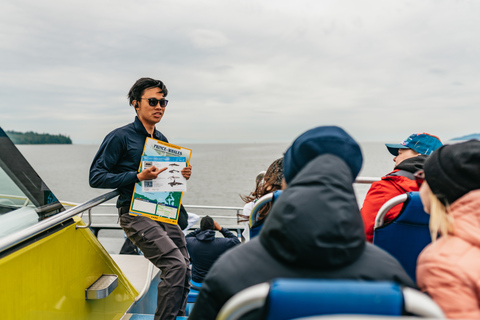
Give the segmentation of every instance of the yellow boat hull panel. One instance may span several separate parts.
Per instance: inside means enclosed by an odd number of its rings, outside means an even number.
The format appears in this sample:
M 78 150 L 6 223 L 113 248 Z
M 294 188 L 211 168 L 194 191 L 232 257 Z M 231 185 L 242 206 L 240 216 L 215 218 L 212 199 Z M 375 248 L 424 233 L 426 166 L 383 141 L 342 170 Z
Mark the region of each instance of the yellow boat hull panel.
M 0 259 L 0 280 L 1 288 L 0 293 L 1 319 L 120 319 L 128 308 L 133 302 L 138 293 L 89 229 L 79 229 L 73 224 L 10 254 Z M 97 300 L 85 300 L 85 290 L 103 274 L 117 274 L 119 278 L 117 288 L 107 297 Z M 82 220 L 76 219 L 76 223 L 83 224 Z

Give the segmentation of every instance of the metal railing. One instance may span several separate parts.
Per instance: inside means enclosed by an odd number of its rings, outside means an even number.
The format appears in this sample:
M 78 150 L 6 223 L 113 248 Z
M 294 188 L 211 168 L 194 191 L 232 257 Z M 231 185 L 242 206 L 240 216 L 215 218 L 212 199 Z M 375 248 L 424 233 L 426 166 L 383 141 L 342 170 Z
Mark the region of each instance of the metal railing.
M 354 183 L 363 184 L 372 184 L 374 182 L 382 180 L 380 179 L 382 178 L 374 177 L 357 177 Z
M 79 215 L 88 210 L 89 214 L 92 208 L 100 209 L 109 208 L 116 211 L 110 213 L 104 212 L 92 212 L 90 217 L 88 223 L 91 228 L 96 228 L 96 225 L 94 221 L 95 217 L 109 217 L 114 219 L 118 218 L 114 203 L 105 203 L 105 202 L 119 195 L 118 191 L 114 190 L 81 204 L 73 202 L 61 201 L 62 205 L 70 208 L 50 218 L 39 222 L 32 226 L 0 239 L 0 252 L 1 252 L 15 245 L 66 221 L 74 216 Z M 237 217 L 243 210 L 243 207 L 219 206 L 193 205 L 184 205 L 185 209 L 218 210 L 233 212 L 231 215 L 222 215 L 208 214 L 214 219 L 221 219 L 232 220 L 232 223 L 238 224 Z M 376 177 L 358 177 L 354 182 L 360 184 L 370 184 L 381 179 Z M 109 227 L 121 229 L 117 222 Z M 100 224 L 97 228 L 101 227 Z
M 408 193 L 403 193 L 405 194 L 398 195 L 384 203 L 380 209 L 379 210 L 375 219 L 374 229 L 376 229 L 381 226 L 383 225 L 385 216 L 389 211 L 392 208 L 397 205 L 405 202 L 408 198 Z
M 97 237 L 101 230 L 122 230 L 118 222 L 118 215 L 115 203 L 103 203 L 92 210 L 88 211 L 89 215 L 86 221 L 87 225 Z M 184 205 L 188 212 L 192 212 L 191 209 L 207 210 L 210 217 L 217 221 L 220 219 L 225 221 L 224 226 L 232 231 L 236 231 L 238 234 L 242 232 L 243 227 L 237 226 L 239 223 L 237 218 L 238 214 L 243 211 L 243 207 L 219 206 L 197 205 Z M 62 205 L 67 206 L 76 206 L 80 204 L 73 202 L 61 201 Z M 231 212 L 231 214 L 212 214 L 212 211 L 222 211 Z M 206 215 L 208 213 L 198 214 L 200 218 Z M 106 220 L 110 222 L 99 222 L 99 220 Z
M 184 204 L 184 207 L 189 211 L 197 209 L 202 210 L 231 212 L 231 214 L 223 215 L 214 214 L 208 213 L 213 219 L 221 219 L 230 220 L 232 224 L 239 224 L 238 219 L 238 215 L 243 212 L 243 207 L 221 206 L 197 205 L 192 205 Z M 97 212 L 93 211 L 91 213 L 91 219 L 87 222 L 92 223 L 92 227 L 95 228 L 99 221 L 95 221 L 97 217 L 110 218 L 117 221 L 118 215 L 115 208 L 116 207 L 114 203 L 104 203 L 96 207 Z M 360 184 L 370 184 L 381 179 L 377 177 L 358 177 L 355 181 L 355 183 Z M 67 206 L 77 206 L 80 204 L 73 202 L 61 201 L 62 205 Z M 110 210 L 112 212 L 106 212 L 103 209 Z M 98 209 L 102 209 L 103 211 L 99 212 L 98 213 Z M 199 215 L 202 217 L 202 214 Z
M 41 221 L 27 228 L 6 236 L 0 239 L 0 253 L 41 233 L 58 225 L 83 212 L 101 204 L 117 196 L 120 194 L 116 190 L 107 193 L 59 213 L 51 217 Z
M 232 212 L 232 215 L 225 215 L 207 213 L 214 219 L 221 219 L 230 220 L 232 224 L 237 222 L 237 214 L 243 211 L 243 207 L 217 206 L 195 205 L 183 205 L 188 211 L 192 211 L 189 209 L 196 209 L 212 211 L 223 211 Z M 91 212 L 91 218 L 86 221 L 87 223 L 91 223 L 90 227 L 95 228 L 100 225 L 96 218 L 111 218 L 111 220 L 118 221 L 118 214 L 116 211 L 116 205 L 113 203 L 104 203 L 99 205 L 93 210 Z M 78 204 L 73 202 L 69 202 L 61 201 L 64 206 L 77 206 Z M 204 215 L 200 214 L 198 215 L 201 217 Z M 114 224 L 118 225 L 118 223 L 116 222 Z M 107 225 L 111 227 L 113 225 Z

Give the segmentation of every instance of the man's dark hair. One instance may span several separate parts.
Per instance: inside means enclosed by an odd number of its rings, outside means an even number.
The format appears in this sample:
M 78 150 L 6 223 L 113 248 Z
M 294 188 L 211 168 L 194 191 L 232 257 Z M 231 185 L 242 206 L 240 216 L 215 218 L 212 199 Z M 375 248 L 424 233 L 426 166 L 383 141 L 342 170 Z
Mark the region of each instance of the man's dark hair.
M 162 81 L 153 79 L 151 78 L 139 78 L 131 88 L 127 96 L 129 100 L 130 105 L 133 105 L 133 101 L 139 101 L 143 94 L 145 89 L 153 88 L 158 87 L 164 95 L 165 98 L 168 94 L 168 91 L 165 85 Z
M 208 216 L 203 217 L 200 222 L 200 229 L 203 230 L 214 230 L 215 228 L 214 221 L 211 217 L 207 215 Z

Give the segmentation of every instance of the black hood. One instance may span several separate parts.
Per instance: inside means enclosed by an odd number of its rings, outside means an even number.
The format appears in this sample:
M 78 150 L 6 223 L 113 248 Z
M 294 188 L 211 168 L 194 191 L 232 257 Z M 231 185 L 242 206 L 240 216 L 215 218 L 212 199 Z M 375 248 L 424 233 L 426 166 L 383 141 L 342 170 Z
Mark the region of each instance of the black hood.
M 200 240 L 201 241 L 213 241 L 215 238 L 215 231 L 210 229 L 206 230 L 202 230 L 196 229 L 200 231 L 195 235 L 196 239 Z
M 261 242 L 268 252 L 278 259 L 291 265 L 308 268 L 318 268 L 327 269 L 336 268 L 347 265 L 358 259 L 365 247 L 365 241 L 364 228 L 352 185 L 352 174 L 350 169 L 342 159 L 330 154 L 325 154 L 317 157 L 306 165 L 289 184 L 287 188 L 275 203 L 265 222 L 264 226 L 259 236 Z
M 425 161 L 429 157 L 425 155 L 418 155 L 404 160 L 393 169 L 395 169 L 404 170 L 409 172 L 414 173 L 420 170 L 423 170 Z

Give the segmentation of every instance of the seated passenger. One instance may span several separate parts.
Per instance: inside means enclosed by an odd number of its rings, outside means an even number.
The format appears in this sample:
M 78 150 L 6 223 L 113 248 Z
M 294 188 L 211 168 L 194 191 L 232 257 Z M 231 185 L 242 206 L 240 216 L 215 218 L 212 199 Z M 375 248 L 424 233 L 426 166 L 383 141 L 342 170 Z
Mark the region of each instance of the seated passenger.
M 430 229 L 433 242 L 422 251 L 417 262 L 417 279 L 420 289 L 428 293 L 443 310 L 448 319 L 480 319 L 480 144 L 479 140 L 471 140 L 466 142 L 442 147 L 433 153 L 425 163 L 424 174 L 425 181 L 420 187 L 420 196 L 426 212 L 430 214 Z M 438 233 L 440 238 L 436 240 Z
M 396 259 L 381 249 L 365 241 L 365 236 L 361 217 L 352 185 L 361 168 L 362 158 L 360 147 L 345 131 L 337 127 L 318 127 L 306 132 L 296 139 L 285 154 L 283 163 L 284 181 L 288 184 L 282 194 L 274 204 L 258 237 L 225 253 L 212 267 L 204 282 L 189 319 L 215 319 L 219 311 L 228 299 L 245 288 L 280 277 L 291 278 L 382 280 L 393 281 L 403 285 L 414 287 L 413 283 Z M 248 318 L 257 318 L 259 314 L 254 312 Z
M 246 203 L 243 209 L 243 218 L 248 220 L 257 200 L 267 194 L 281 189 L 281 185 L 283 177 L 283 157 L 274 161 L 267 170 L 263 178 L 259 183 L 257 180 L 257 186 L 255 190 L 247 196 L 241 197 Z M 267 203 L 259 210 L 257 220 L 252 227 L 258 227 L 262 225 L 271 207 L 271 203 Z M 247 223 L 243 234 L 246 242 L 250 241 L 250 228 Z
M 240 240 L 231 232 L 227 229 L 223 228 L 208 215 L 201 219 L 200 228 L 186 235 L 187 248 L 189 253 L 192 264 L 192 279 L 194 282 L 201 283 L 215 261 L 225 252 L 236 245 L 240 244 Z M 225 238 L 215 238 L 215 230 L 220 231 Z
M 373 182 L 366 196 L 362 206 L 361 213 L 364 224 L 367 241 L 372 242 L 375 220 L 377 214 L 380 208 L 389 200 L 396 196 L 413 191 L 418 191 L 418 187 L 415 181 L 414 173 L 422 169 L 425 159 L 435 150 L 442 145 L 441 141 L 435 136 L 426 133 L 412 134 L 406 140 L 399 144 L 386 144 L 387 149 L 394 157 L 395 166 L 393 171 L 381 178 L 381 181 Z M 401 210 L 403 204 L 399 204 L 391 209 L 384 218 L 384 224 L 397 217 Z

